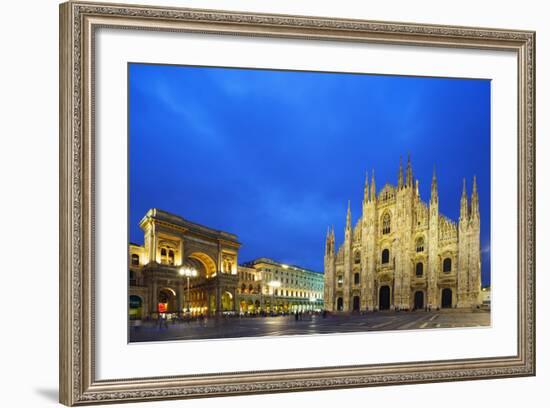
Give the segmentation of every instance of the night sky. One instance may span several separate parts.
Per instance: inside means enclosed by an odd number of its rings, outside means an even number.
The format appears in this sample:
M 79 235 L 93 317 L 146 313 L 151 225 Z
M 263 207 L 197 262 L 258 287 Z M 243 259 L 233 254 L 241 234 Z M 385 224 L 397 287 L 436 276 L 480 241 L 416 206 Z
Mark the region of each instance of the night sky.
M 473 176 L 477 175 L 481 219 L 482 279 L 484 284 L 490 283 L 490 80 L 429 78 L 370 75 L 130 64 L 129 70 L 129 237 L 131 242 L 143 244 L 143 233 L 137 225 L 148 209 L 155 207 L 177 214 L 191 221 L 237 234 L 242 245 L 239 256 L 240 263 L 259 257 L 266 257 L 322 272 L 326 227 L 334 224 L 338 247 L 343 239 L 347 204 L 350 199 L 354 225 L 361 213 L 365 172 L 375 170 L 377 192 L 387 183 L 397 184 L 399 158 L 410 153 L 415 178 L 419 179 L 421 199 L 429 201 L 432 170 L 436 165 L 441 213 L 458 222 L 463 176 L 467 181 L 467 190 L 470 197 Z

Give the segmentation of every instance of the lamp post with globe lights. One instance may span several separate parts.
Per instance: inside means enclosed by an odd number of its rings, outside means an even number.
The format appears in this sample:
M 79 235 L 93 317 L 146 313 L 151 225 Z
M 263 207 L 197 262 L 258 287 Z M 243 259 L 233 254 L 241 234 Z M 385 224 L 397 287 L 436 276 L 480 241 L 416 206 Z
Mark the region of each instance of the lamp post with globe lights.
M 187 278 L 187 292 L 186 296 L 187 312 L 188 314 L 190 311 L 190 278 L 195 278 L 198 274 L 197 270 L 191 267 L 183 266 L 185 267 L 180 268 L 178 272 L 180 276 L 183 276 Z

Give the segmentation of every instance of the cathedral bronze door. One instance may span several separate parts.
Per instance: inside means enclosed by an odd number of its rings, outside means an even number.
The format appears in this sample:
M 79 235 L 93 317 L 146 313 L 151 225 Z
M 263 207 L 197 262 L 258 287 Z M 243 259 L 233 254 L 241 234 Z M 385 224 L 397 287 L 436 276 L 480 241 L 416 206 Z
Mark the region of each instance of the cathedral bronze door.
M 445 288 L 442 292 L 442 298 L 441 307 L 444 308 L 451 308 L 452 306 L 452 290 L 449 288 Z
M 358 312 L 360 309 L 360 297 L 358 296 L 354 296 L 353 299 L 353 311 Z
M 414 297 L 414 309 L 423 309 L 424 307 L 424 293 L 421 291 L 416 291 Z
M 388 286 L 383 286 L 380 288 L 379 297 L 379 310 L 388 310 L 390 307 L 390 287 Z

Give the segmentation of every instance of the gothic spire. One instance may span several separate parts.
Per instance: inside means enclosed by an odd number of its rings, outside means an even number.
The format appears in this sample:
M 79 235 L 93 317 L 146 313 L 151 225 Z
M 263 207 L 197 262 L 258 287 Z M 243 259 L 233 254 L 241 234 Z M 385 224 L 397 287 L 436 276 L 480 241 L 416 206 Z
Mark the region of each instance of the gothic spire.
M 468 200 L 466 190 L 466 181 L 464 177 L 463 179 L 463 189 L 461 199 L 460 216 L 460 220 L 467 220 L 469 215 L 468 206 Z
M 406 183 L 407 187 L 412 187 L 413 183 L 413 179 L 412 168 L 411 164 L 410 153 L 408 155 L 408 160 L 406 174 Z
M 346 230 L 351 230 L 351 215 L 350 204 L 350 200 L 348 200 L 348 206 L 346 220 Z
M 330 232 L 330 228 L 331 227 L 327 226 L 327 231 L 325 245 L 325 254 L 329 254 L 330 252 L 330 237 L 331 239 Z
M 471 212 L 472 217 L 478 217 L 479 215 L 479 199 L 477 189 L 477 182 L 475 174 L 473 178 L 473 183 L 471 201 Z
M 431 188 L 431 202 L 432 202 L 436 203 L 438 200 L 438 195 L 437 182 L 435 165 L 434 164 L 433 172 Z
M 398 173 L 398 189 L 402 189 L 403 187 L 403 171 L 402 160 L 402 156 L 400 156 L 399 170 Z
M 372 201 L 376 201 L 376 194 L 375 177 L 375 173 L 373 168 L 371 177 L 370 194 L 370 200 Z
M 368 176 L 368 172 L 366 172 L 365 178 L 364 195 L 364 203 L 368 202 L 369 200 L 369 191 Z

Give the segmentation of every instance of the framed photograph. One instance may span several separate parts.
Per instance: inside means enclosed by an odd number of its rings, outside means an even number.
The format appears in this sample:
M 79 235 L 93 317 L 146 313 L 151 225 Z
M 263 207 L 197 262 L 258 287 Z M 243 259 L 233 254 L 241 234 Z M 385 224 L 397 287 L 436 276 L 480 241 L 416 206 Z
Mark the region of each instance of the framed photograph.
M 524 376 L 535 375 L 535 32 L 524 31 L 129 5 L 71 2 L 60 5 L 60 402 L 73 405 Z

